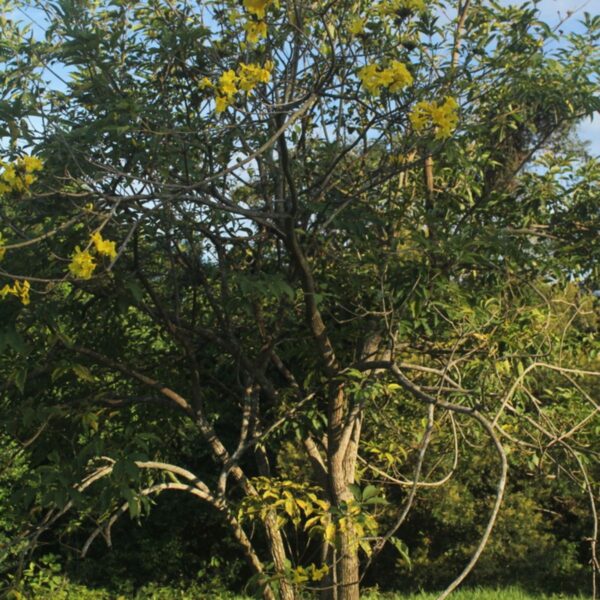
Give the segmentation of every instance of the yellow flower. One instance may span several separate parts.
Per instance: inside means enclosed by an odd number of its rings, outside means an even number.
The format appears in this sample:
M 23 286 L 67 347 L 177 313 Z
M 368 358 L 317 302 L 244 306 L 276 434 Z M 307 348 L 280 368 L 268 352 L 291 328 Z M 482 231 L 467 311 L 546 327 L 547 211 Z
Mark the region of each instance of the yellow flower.
M 362 84 L 369 93 L 375 96 L 378 95 L 383 84 L 381 77 L 381 73 L 377 65 L 371 64 L 361 68 L 358 72 L 358 76 Z
M 241 63 L 238 72 L 240 89 L 250 93 L 259 83 L 269 83 L 271 76 L 271 71 L 273 67 L 273 61 L 266 61 L 264 68 L 256 64 L 247 64 Z
M 432 120 L 437 127 L 435 138 L 441 139 L 449 137 L 457 127 L 458 121 L 458 104 L 455 99 L 451 97 L 447 97 L 442 105 L 438 106 L 432 113 Z
M 405 87 L 412 85 L 413 81 L 413 78 L 411 74 L 403 63 L 395 60 L 391 62 L 390 66 L 387 70 L 393 78 L 389 86 L 389 92 L 396 93 L 400 91 Z
M 96 266 L 93 258 L 88 250 L 82 250 L 77 246 L 73 255 L 72 260 L 69 266 L 69 269 L 73 276 L 79 279 L 90 279 Z
M 39 158 L 26 155 L 9 164 L 0 162 L 0 165 L 5 169 L 0 177 L 0 193 L 5 193 L 11 191 L 24 192 L 38 179 L 33 173 L 43 168 L 43 163 Z
M 219 89 L 221 94 L 231 98 L 238 90 L 236 85 L 238 77 L 233 70 L 228 70 L 221 75 L 219 79 Z
M 456 128 L 458 121 L 458 104 L 455 99 L 451 97 L 447 97 L 444 102 L 440 104 L 433 102 L 422 101 L 416 104 L 409 116 L 414 129 L 418 131 L 430 126 L 435 126 L 435 139 L 443 139 L 449 137 Z
M 39 158 L 32 156 L 25 156 L 20 159 L 27 173 L 30 173 L 41 170 L 43 167 L 43 162 Z
M 21 303 L 24 305 L 28 305 L 30 302 L 30 298 L 29 294 L 30 288 L 30 282 L 26 280 L 22 282 L 16 280 L 12 287 L 7 284 L 4 285 L 2 289 L 0 289 L 0 298 L 4 299 L 8 294 L 13 295 L 20 299 Z
M 3 180 L 10 185 L 14 184 L 17 178 L 17 174 L 14 165 L 11 164 L 6 166 L 4 171 L 2 175 Z
M 209 88 L 213 88 L 214 86 L 210 79 L 208 77 L 204 77 L 198 84 L 198 87 L 202 90 Z
M 279 6 L 279 0 L 244 0 L 243 4 L 246 9 L 249 13 L 253 14 L 259 19 L 264 19 L 266 10 L 270 5 Z
M 348 24 L 348 31 L 353 35 L 358 35 L 364 32 L 365 24 L 365 19 L 356 16 L 351 18 Z
M 423 101 L 419 101 L 413 108 L 409 115 L 409 119 L 412 125 L 415 130 L 419 131 L 423 129 L 428 125 L 430 117 L 430 103 Z
M 266 38 L 267 34 L 267 25 L 265 21 L 260 20 L 258 21 L 248 21 L 244 26 L 246 33 L 246 38 L 249 44 L 253 44 L 257 43 L 260 38 Z
M 230 98 L 226 97 L 228 96 L 223 96 L 217 95 L 215 99 L 216 101 L 216 112 L 219 113 L 223 112 L 229 107 L 231 103 Z
M 384 87 L 388 88 L 390 92 L 396 93 L 413 83 L 413 77 L 404 64 L 395 60 L 390 63 L 388 68 L 380 70 L 377 65 L 367 65 L 358 71 L 358 76 L 362 84 L 369 93 L 376 96 L 380 93 L 380 89 Z
M 29 294 L 30 288 L 30 282 L 26 280 L 22 282 L 15 281 L 13 288 L 14 295 L 18 297 L 21 301 L 23 305 L 28 305 L 30 302 L 30 298 Z
M 112 261 L 117 257 L 116 242 L 103 239 L 101 233 L 97 230 L 91 237 L 93 243 L 95 247 L 98 254 L 109 257 Z

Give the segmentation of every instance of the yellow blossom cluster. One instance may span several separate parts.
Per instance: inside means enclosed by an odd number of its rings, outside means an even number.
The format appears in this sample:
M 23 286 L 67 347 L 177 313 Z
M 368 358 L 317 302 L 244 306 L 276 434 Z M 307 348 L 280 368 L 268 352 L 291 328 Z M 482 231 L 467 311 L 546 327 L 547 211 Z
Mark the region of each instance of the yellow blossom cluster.
M 0 298 L 3 299 L 8 295 L 12 295 L 16 296 L 20 300 L 23 305 L 28 305 L 30 302 L 30 298 L 29 294 L 30 290 L 30 285 L 29 281 L 25 280 L 22 282 L 18 281 L 14 281 L 14 284 L 12 286 L 5 284 L 0 290 Z
M 115 259 L 117 255 L 116 248 L 116 243 L 113 241 L 103 239 L 100 231 L 96 231 L 91 237 L 93 243 L 95 247 L 96 251 L 99 255 L 106 256 L 111 260 Z
M 251 19 L 244 26 L 246 33 L 246 39 L 249 44 L 256 44 L 262 38 L 266 38 L 267 34 L 267 25 L 265 21 L 266 11 L 269 6 L 279 7 L 279 0 L 244 0 L 243 4 L 247 12 L 251 14 Z
M 417 103 L 414 107 L 409 116 L 412 126 L 417 132 L 431 126 L 435 127 L 435 135 L 436 139 L 443 139 L 449 137 L 456 128 L 458 121 L 458 104 L 455 99 L 451 97 L 447 97 L 442 103 L 422 101 Z
M 267 34 L 267 25 L 265 21 L 259 20 L 252 20 L 245 23 L 244 28 L 246 32 L 246 39 L 249 44 L 255 44 L 262 38 L 266 38 Z
M 267 61 L 264 67 L 254 64 L 250 64 L 240 63 L 240 66 L 238 70 L 239 88 L 247 92 L 251 92 L 259 83 L 269 83 L 271 76 L 271 71 L 273 67 L 272 61 Z
M 75 278 L 87 280 L 91 278 L 97 265 L 94 257 L 88 249 L 81 250 L 79 246 L 77 246 L 71 260 L 69 266 L 69 270 Z M 100 230 L 91 235 L 91 241 L 96 254 L 100 256 L 105 256 L 112 260 L 117 257 L 116 244 L 114 241 L 103 239 Z
M 244 91 L 248 93 L 252 92 L 257 85 L 261 83 L 269 83 L 271 76 L 271 72 L 274 66 L 272 61 L 267 61 L 263 67 L 257 64 L 250 64 L 240 63 L 237 72 L 231 69 L 223 72 L 219 78 L 217 86 L 215 85 L 206 77 L 202 79 L 199 85 L 200 89 L 213 88 L 216 90 L 216 112 L 221 113 L 234 103 L 236 94 L 240 91 Z
M 243 4 L 247 11 L 255 16 L 259 19 L 264 19 L 266 12 L 267 8 L 272 5 L 279 8 L 279 0 L 244 0 Z
M 370 94 L 375 96 L 379 95 L 381 88 L 387 88 L 391 93 L 396 93 L 413 84 L 413 77 L 404 64 L 398 61 L 392 60 L 386 69 L 380 69 L 379 66 L 373 64 L 362 67 L 358 72 L 358 76 L 363 86 Z
M 0 166 L 3 170 L 0 176 L 0 194 L 13 191 L 16 192 L 25 192 L 35 182 L 37 178 L 34 173 L 41 170 L 44 167 L 42 161 L 36 157 L 26 155 L 11 163 L 5 163 L 0 160 Z
M 90 279 L 96 266 L 94 259 L 88 250 L 81 250 L 79 246 L 77 246 L 74 253 L 70 264 L 69 265 L 69 270 L 73 276 L 79 279 Z

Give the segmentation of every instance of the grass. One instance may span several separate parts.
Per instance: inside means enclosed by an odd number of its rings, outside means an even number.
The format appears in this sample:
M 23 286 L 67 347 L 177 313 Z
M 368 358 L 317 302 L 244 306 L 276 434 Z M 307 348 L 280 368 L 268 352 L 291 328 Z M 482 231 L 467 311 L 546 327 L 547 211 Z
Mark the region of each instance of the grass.
M 590 596 L 575 595 L 571 595 L 559 593 L 555 594 L 542 594 L 530 593 L 516 587 L 508 587 L 495 590 L 491 589 L 477 588 L 458 590 L 449 596 L 449 600 L 590 600 Z M 439 594 L 422 592 L 417 594 L 379 593 L 375 591 L 365 591 L 361 596 L 361 600 L 436 600 Z

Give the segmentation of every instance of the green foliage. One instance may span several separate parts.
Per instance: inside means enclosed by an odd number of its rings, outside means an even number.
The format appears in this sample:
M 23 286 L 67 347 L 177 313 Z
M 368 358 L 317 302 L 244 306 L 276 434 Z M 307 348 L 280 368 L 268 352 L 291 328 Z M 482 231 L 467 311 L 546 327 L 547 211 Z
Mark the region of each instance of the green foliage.
M 243 600 L 242 598 L 222 588 L 219 581 L 207 581 L 202 584 L 185 584 L 177 585 L 171 582 L 168 586 L 155 583 L 146 584 L 134 589 L 120 581 L 118 587 L 110 589 L 91 587 L 72 582 L 67 575 L 63 574 L 57 556 L 51 555 L 46 555 L 41 557 L 37 563 L 30 563 L 25 570 L 17 586 L 7 591 L 5 597 L 9 600 L 71 600 L 75 598 L 79 600 L 192 600 L 208 596 L 220 600 Z
M 597 112 L 600 20 L 585 13 L 579 32 L 562 37 L 539 19 L 535 2 L 510 7 L 494 1 L 462 3 L 463 16 L 448 2 L 341 0 L 325 14 L 322 3 L 226 0 L 213 2 L 0 0 L 0 78 L 3 94 L 0 104 L 0 355 L 2 444 L 16 455 L 5 476 L 15 482 L 14 507 L 0 494 L 0 539 L 15 539 L 14 558 L 25 541 L 47 545 L 62 558 L 27 562 L 23 583 L 28 594 L 58 596 L 81 580 L 114 590 L 125 581 L 133 595 L 145 581 L 183 581 L 195 577 L 232 587 L 251 576 L 239 564 L 244 555 L 258 583 L 267 582 L 288 600 L 312 582 L 358 594 L 360 559 L 380 581 L 399 560 L 391 585 L 444 586 L 469 562 L 495 499 L 503 495 L 501 471 L 507 463 L 512 479 L 496 531 L 471 580 L 484 583 L 502 579 L 501 564 L 533 585 L 576 587 L 589 556 L 589 504 L 598 482 L 597 405 L 600 260 L 598 197 L 600 162 L 571 138 L 578 121 Z M 89 567 L 80 567 L 65 548 L 86 548 L 97 538 L 131 547 L 123 534 L 142 522 L 161 531 L 157 547 L 148 534 L 130 559 L 123 550 L 108 557 L 94 546 Z M 19 17 L 35 7 L 44 32 L 35 36 Z M 392 544 L 373 566 L 387 530 Z M 104 581 L 95 566 L 104 561 L 111 567 Z

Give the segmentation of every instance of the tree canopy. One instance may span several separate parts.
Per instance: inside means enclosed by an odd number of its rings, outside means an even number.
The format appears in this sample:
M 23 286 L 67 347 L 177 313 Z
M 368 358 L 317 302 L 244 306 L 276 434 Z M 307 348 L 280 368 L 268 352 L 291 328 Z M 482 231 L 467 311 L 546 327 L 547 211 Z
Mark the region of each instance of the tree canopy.
M 110 530 L 124 512 L 139 519 L 170 490 L 193 495 L 227 527 L 251 567 L 264 597 L 291 600 L 307 589 L 337 600 L 358 599 L 359 584 L 390 545 L 404 562 L 411 559 L 402 531 L 419 496 L 454 482 L 462 470 L 481 465 L 481 508 L 490 516 L 443 599 L 471 572 L 493 530 L 511 473 L 534 472 L 547 483 L 577 488 L 589 521 L 588 550 L 592 576 L 598 572 L 596 515 L 599 351 L 598 330 L 600 164 L 572 136 L 575 125 L 598 110 L 600 17 L 581 13 L 581 32 L 562 36 L 539 19 L 535 1 L 508 7 L 494 0 L 281 1 L 101 0 L 30 2 L 2 0 L 1 36 L 0 295 L 2 430 L 25 453 L 29 467 L 19 482 L 20 499 L 38 515 L 7 552 L 33 546 L 47 530 L 76 511 L 88 535 L 83 554 L 101 533 L 110 543 Z M 35 36 L 20 15 L 35 8 L 44 33 Z

